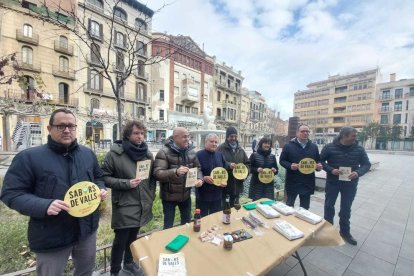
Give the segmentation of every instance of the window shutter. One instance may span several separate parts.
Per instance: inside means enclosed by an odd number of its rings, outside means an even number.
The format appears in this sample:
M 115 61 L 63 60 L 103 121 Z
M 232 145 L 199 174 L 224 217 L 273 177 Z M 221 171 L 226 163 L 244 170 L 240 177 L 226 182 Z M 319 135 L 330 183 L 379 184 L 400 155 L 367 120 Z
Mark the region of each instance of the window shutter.
M 127 48 L 127 42 L 126 38 L 127 38 L 125 34 L 123 34 L 123 44 L 125 45 L 123 45 L 126 50 Z
M 88 19 L 88 31 L 90 37 L 91 31 L 91 19 Z
M 87 89 L 91 89 L 91 71 L 89 67 L 87 70 L 87 77 L 88 75 L 87 80 Z
M 100 39 L 103 40 L 103 24 L 99 24 L 100 32 Z
M 103 92 L 103 78 L 100 72 L 99 74 L 99 79 L 100 87 L 99 91 Z

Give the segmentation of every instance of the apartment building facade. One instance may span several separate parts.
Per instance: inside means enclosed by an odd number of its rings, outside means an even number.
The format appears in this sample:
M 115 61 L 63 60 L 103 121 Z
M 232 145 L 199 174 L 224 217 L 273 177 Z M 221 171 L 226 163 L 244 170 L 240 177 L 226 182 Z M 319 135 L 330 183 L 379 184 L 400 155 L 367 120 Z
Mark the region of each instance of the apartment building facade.
M 365 126 L 367 122 L 375 121 L 377 116 L 375 101 L 376 86 L 379 81 L 379 69 L 374 69 L 352 74 L 330 76 L 328 79 L 308 84 L 306 90 L 301 90 L 295 93 L 294 98 L 294 116 L 299 117 L 301 122 L 309 125 L 312 130 L 312 137 L 316 143 L 323 144 L 332 141 L 342 127 L 347 126 L 351 126 L 360 130 Z
M 391 74 L 389 82 L 385 82 L 377 84 L 376 103 L 376 111 L 378 115 L 378 121 L 381 126 L 389 126 L 387 127 L 397 126 L 401 126 L 401 134 L 400 138 L 405 139 L 414 137 L 414 79 L 403 79 L 396 81 L 396 74 Z
M 157 58 L 159 62 L 154 63 L 151 68 L 152 75 L 151 84 L 151 95 L 150 118 L 148 124 L 153 141 L 161 142 L 171 135 L 174 127 L 179 126 L 185 127 L 191 130 L 199 129 L 204 125 L 203 114 L 212 112 L 212 95 L 214 85 L 213 81 L 214 59 L 208 55 L 188 36 L 177 36 L 154 33 L 152 45 L 152 55 Z

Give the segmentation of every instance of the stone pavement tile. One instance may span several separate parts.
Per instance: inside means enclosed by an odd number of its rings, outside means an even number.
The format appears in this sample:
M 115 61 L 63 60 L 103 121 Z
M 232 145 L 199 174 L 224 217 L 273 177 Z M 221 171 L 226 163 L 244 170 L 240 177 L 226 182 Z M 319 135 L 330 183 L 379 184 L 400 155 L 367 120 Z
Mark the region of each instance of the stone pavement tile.
M 380 210 L 372 209 L 368 209 L 363 206 L 362 206 L 354 212 L 352 213 L 351 218 L 353 214 L 354 215 L 358 215 L 361 216 L 365 218 L 369 218 L 371 219 L 378 220 L 381 215 L 382 211 L 382 209 Z
M 408 219 L 409 211 L 408 209 L 396 208 L 391 207 L 387 207 L 383 212 L 380 218 L 380 220 L 383 219 L 387 219 L 387 220 L 402 224 L 404 224 L 405 225 Z
M 403 257 L 412 261 L 414 261 L 414 231 L 412 230 L 407 230 L 405 233 L 401 247 L 400 253 L 400 257 Z
M 351 220 L 350 218 L 351 224 L 351 230 L 354 225 L 359 227 L 364 228 L 368 230 L 372 230 L 377 222 L 377 220 L 372 218 L 361 216 L 357 214 L 353 213 L 351 213 Z
M 406 259 L 402 257 L 401 256 L 398 260 L 396 267 L 395 266 L 394 276 L 412 276 L 414 273 L 414 261 Z
M 285 263 L 283 263 L 274 268 L 268 273 L 267 272 L 266 276 L 278 276 L 287 274 L 287 273 L 293 268 L 289 266 Z
M 291 256 L 290 257 L 289 256 L 285 262 L 286 266 L 287 264 L 288 266 L 293 268 L 298 262 L 298 260 Z
M 348 268 L 342 276 L 365 276 L 361 274 L 360 274 L 349 269 Z
M 360 250 L 390 263 L 395 264 L 397 263 L 398 255 L 400 248 L 400 246 L 396 246 L 390 245 L 370 236 L 364 243 L 361 248 Z
M 303 262 L 303 263 L 306 270 L 308 276 L 329 276 L 332 275 L 322 270 L 318 267 L 306 261 Z M 300 276 L 304 274 L 301 267 L 299 263 L 295 266 L 295 267 L 286 274 L 286 276 Z M 278 275 L 273 275 L 276 276 L 280 276 Z
M 330 247 L 333 249 L 343 253 L 344 254 L 352 258 L 356 255 L 367 238 L 370 231 L 364 228 L 362 228 L 354 225 L 352 226 L 351 227 L 351 232 L 353 236 L 358 242 L 357 246 L 349 245 L 351 244 L 346 243 L 342 246 L 336 246 Z
M 342 275 L 352 260 L 352 258 L 338 251 L 328 247 L 317 247 L 304 258 L 306 262 L 308 262 L 331 275 Z
M 352 261 L 348 268 L 350 271 L 358 273 L 365 276 L 389 276 L 393 275 L 394 268 L 395 266 L 385 261 L 368 254 L 360 251 L 355 257 Z

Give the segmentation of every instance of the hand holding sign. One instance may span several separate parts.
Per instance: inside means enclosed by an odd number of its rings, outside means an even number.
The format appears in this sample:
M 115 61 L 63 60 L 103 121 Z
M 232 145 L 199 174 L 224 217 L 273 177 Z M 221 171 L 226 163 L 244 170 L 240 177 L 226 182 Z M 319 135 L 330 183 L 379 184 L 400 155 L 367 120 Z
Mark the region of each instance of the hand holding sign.
M 75 217 L 83 217 L 88 215 L 92 213 L 97 209 L 99 205 L 101 200 L 99 187 L 95 184 L 87 181 L 83 181 L 76 184 L 71 187 L 67 192 L 64 198 L 64 201 L 69 207 L 68 213 Z
M 265 183 L 263 184 L 268 184 L 273 182 L 274 180 L 274 174 L 272 170 L 273 169 L 265 168 L 261 170 L 261 171 L 258 175 L 260 182 Z
M 311 158 L 303 158 L 299 163 L 299 171 L 303 174 L 309 174 L 313 173 L 316 169 L 316 161 Z
M 243 180 L 247 178 L 248 174 L 248 170 L 245 164 L 241 163 L 237 163 L 239 164 L 236 164 L 232 172 L 233 172 L 234 177 L 239 180 Z
M 214 182 L 213 183 L 218 186 L 227 185 L 228 177 L 228 175 L 227 170 L 221 167 L 215 167 L 217 168 L 213 169 L 210 176 L 211 176 Z

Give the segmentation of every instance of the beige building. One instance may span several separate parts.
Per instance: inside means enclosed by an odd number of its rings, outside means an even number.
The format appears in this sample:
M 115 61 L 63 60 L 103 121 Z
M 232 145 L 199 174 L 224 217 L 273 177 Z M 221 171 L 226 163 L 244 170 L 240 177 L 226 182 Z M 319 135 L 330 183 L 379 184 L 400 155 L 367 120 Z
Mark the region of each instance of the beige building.
M 402 128 L 401 138 L 409 138 L 414 136 L 414 79 L 403 79 L 396 81 L 396 74 L 391 74 L 389 82 L 380 83 L 377 85 L 376 102 L 376 112 L 378 115 L 378 121 L 381 126 L 401 126 Z
M 230 126 L 238 127 L 241 119 L 241 114 L 240 110 L 241 102 L 241 94 L 242 84 L 244 79 L 241 75 L 241 71 L 237 71 L 231 66 L 226 65 L 226 63 L 215 61 L 215 89 L 213 99 L 213 107 L 216 118 L 215 122 L 218 128 L 223 130 Z
M 152 75 L 150 88 L 151 92 L 151 103 L 149 107 L 150 114 L 148 124 L 150 131 L 149 138 L 158 142 L 163 140 L 172 134 L 173 127 L 182 126 L 192 130 L 201 129 L 205 122 L 212 119 L 212 99 L 214 83 L 213 79 L 214 59 L 209 56 L 188 36 L 177 36 L 154 33 L 153 36 L 154 40 L 152 44 L 152 55 L 161 61 L 153 64 L 151 69 Z
M 75 68 L 78 56 L 73 43 L 73 34 L 66 29 L 58 26 L 51 21 L 40 20 L 38 13 L 44 12 L 44 8 L 39 1 L 25 1 L 21 4 L 15 1 L 2 1 L 0 5 L 0 56 L 4 57 L 15 52 L 16 60 L 10 62 L 17 68 L 21 77 L 19 81 L 15 80 L 9 85 L 3 84 L 0 88 L 0 95 L 3 105 L 0 105 L 1 126 L 0 131 L 3 140 L 2 145 L 3 150 L 19 150 L 46 142 L 48 119 L 51 112 L 55 107 L 64 106 L 73 109 L 79 105 L 79 96 L 76 90 Z M 71 25 L 70 19 L 64 15 L 63 11 L 59 14 L 50 11 L 50 16 L 55 17 L 59 16 L 60 20 L 66 20 Z M 11 73 L 10 67 L 6 69 L 6 74 Z M 13 141 L 9 140 L 14 132 Z M 23 132 L 32 134 L 24 136 Z M 4 106 L 8 102 L 8 108 Z
M 376 87 L 379 77 L 379 70 L 375 69 L 342 76 L 340 75 L 331 76 L 326 80 L 310 83 L 307 87 L 308 89 L 296 92 L 294 96 L 294 116 L 300 117 L 300 122 L 308 124 L 313 131 L 312 135 L 315 142 L 322 144 L 330 141 L 338 134 L 340 129 L 344 126 L 352 126 L 358 129 L 362 129 L 364 125 L 368 122 L 374 121 L 376 112 L 375 103 L 375 95 Z

